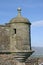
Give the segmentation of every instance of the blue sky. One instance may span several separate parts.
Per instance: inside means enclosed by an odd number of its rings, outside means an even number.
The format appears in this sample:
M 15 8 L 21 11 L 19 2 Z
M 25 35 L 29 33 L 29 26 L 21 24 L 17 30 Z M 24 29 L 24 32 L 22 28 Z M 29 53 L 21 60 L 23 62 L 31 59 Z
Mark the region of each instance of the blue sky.
M 12 18 L 14 18 L 17 14 L 17 9 L 19 6 L 22 10 L 22 15 L 30 20 L 31 24 L 32 22 L 31 29 L 31 45 L 34 46 L 38 46 L 43 47 L 43 0 L 0 0 L 0 24 L 8 23 L 11 19 Z

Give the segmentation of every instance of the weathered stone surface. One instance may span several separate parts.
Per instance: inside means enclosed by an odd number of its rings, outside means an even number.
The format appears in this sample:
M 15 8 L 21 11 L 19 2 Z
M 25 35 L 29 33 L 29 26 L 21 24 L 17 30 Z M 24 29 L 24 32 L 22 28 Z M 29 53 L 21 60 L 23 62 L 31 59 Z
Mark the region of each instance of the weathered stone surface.
M 25 65 L 25 63 L 22 63 L 18 61 L 14 58 L 14 55 L 10 54 L 6 55 L 8 54 L 0 54 L 0 65 Z
M 11 31 L 10 29 L 11 33 L 10 38 L 12 51 L 15 50 L 13 51 L 18 50 L 25 50 L 23 51 L 28 50 L 30 50 L 30 43 L 31 45 L 30 38 L 30 26 L 28 24 L 22 23 L 15 23 L 11 24 Z M 14 34 L 14 29 L 16 29 L 16 34 Z M 15 42 L 15 46 L 14 44 Z
M 5 54 L 0 54 L 0 65 L 16 65 L 16 62 L 18 61 L 15 60 L 13 56 L 8 54 L 9 55 Z
M 9 32 L 9 28 L 4 27 L 0 27 L 0 52 L 5 52 L 3 51 L 9 50 L 10 46 L 8 45 L 10 45 L 10 41 Z

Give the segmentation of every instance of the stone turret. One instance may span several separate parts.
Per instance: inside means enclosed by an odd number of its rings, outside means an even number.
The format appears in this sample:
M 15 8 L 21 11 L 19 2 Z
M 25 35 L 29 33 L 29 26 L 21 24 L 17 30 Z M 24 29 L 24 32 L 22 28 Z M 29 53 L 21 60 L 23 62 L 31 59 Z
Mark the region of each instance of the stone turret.
M 14 53 L 15 57 L 13 57 L 21 62 L 25 62 L 25 61 L 33 52 L 31 48 L 31 36 L 30 32 L 31 34 L 30 29 L 31 29 L 30 26 L 31 25 L 30 21 L 26 18 L 22 17 L 21 12 L 21 8 L 19 8 L 17 9 L 18 13 L 18 14 L 15 18 L 11 19 L 9 25 L 10 23 L 10 52 Z

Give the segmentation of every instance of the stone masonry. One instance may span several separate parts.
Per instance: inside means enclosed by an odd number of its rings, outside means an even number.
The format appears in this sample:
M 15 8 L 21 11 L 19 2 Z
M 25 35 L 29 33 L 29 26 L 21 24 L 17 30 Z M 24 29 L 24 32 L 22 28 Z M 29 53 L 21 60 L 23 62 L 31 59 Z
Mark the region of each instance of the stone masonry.
M 25 65 L 25 62 L 26 60 L 33 52 L 31 48 L 31 36 L 30 31 L 31 33 L 30 28 L 30 26 L 31 24 L 29 20 L 28 19 L 21 16 L 21 9 L 20 8 L 16 9 L 18 10 L 18 14 L 17 17 L 14 18 L 10 20 L 10 22 L 4 25 L 0 25 L 0 65 Z

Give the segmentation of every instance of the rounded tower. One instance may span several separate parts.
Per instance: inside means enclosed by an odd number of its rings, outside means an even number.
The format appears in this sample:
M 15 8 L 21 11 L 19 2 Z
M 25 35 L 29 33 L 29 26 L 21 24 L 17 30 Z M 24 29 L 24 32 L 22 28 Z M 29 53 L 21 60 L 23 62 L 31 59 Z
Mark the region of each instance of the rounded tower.
M 21 12 L 21 8 L 19 8 L 17 9 L 18 13 L 18 14 L 15 18 L 11 19 L 9 25 L 10 23 L 10 52 L 14 53 L 15 54 L 15 58 L 20 61 L 24 62 L 33 52 L 31 49 L 31 37 L 30 32 L 31 34 L 30 28 L 31 30 L 30 25 L 31 25 L 30 21 L 26 18 L 22 17 Z

